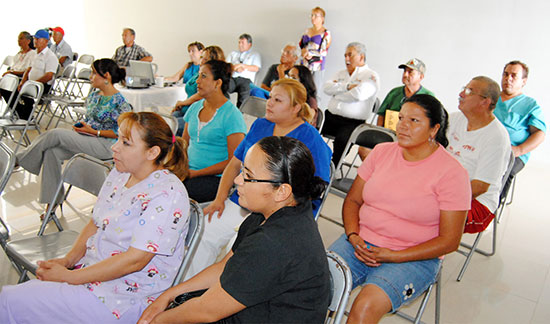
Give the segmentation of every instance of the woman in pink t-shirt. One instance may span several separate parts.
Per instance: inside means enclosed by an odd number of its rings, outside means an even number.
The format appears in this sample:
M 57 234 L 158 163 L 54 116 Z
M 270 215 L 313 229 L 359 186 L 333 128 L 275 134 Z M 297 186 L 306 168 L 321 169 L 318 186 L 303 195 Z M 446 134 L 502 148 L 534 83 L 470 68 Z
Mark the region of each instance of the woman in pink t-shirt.
M 363 288 L 354 302 L 349 317 L 349 322 L 377 322 L 387 312 L 398 309 L 401 305 L 412 300 L 434 282 L 440 266 L 442 256 L 457 249 L 462 235 L 467 211 L 470 207 L 471 191 L 467 171 L 444 149 L 448 142 L 446 136 L 447 114 L 441 103 L 431 95 L 414 95 L 405 101 L 400 112 L 397 127 L 398 143 L 388 143 L 377 145 L 360 167 L 356 178 L 344 202 L 343 217 L 345 232 L 329 249 L 338 253 L 346 260 L 352 271 L 354 287 L 362 284 Z

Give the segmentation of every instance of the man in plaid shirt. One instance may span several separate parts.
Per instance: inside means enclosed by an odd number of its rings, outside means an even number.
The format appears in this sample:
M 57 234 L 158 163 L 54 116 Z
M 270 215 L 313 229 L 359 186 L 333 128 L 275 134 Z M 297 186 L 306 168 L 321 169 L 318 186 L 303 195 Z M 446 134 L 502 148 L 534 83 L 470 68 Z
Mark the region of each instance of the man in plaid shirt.
M 130 28 L 123 29 L 122 38 L 124 45 L 117 48 L 113 57 L 113 60 L 121 67 L 127 67 L 130 60 L 139 60 L 143 61 L 152 62 L 153 58 L 151 54 L 142 47 L 134 43 L 135 37 L 135 31 Z

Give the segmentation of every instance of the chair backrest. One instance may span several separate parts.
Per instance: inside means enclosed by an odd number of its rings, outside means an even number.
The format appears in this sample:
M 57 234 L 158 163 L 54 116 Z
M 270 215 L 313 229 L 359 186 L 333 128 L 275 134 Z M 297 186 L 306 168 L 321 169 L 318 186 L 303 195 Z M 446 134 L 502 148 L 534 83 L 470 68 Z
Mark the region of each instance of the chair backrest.
M 366 127 L 362 127 L 358 132 L 353 143 L 358 145 L 372 149 L 375 146 L 380 143 L 387 142 L 392 142 L 397 139 L 395 133 L 391 130 L 380 126 L 372 125 L 365 124 Z
M 36 104 L 41 97 L 43 93 L 44 86 L 42 83 L 35 81 L 29 80 L 25 82 L 20 91 L 17 99 L 16 102 L 18 102 L 21 96 L 24 96 L 33 99 Z
M 316 125 L 316 129 L 320 132 L 323 126 L 325 118 L 325 113 L 320 107 L 317 112 L 317 118 Z
M 0 73 L 2 73 L 2 75 L 5 71 L 4 70 L 4 66 L 5 68 L 6 72 L 8 68 L 14 64 L 14 56 L 7 55 L 9 56 L 6 56 L 2 63 L 1 65 L 0 63 Z
M 378 117 L 378 115 L 377 114 L 381 104 L 380 100 L 377 96 L 375 100 L 373 103 L 372 108 L 371 110 L 373 114 L 369 123 L 371 124 L 375 124 Z
M 509 190 L 511 186 L 506 186 L 506 183 L 508 179 L 509 178 L 515 162 L 515 156 L 513 152 L 511 152 L 510 155 L 509 160 L 506 171 L 505 172 L 502 179 L 502 184 L 499 202 L 499 206 L 502 204 L 504 204 Z
M 81 55 L 77 62 L 81 64 L 84 64 L 90 66 L 94 61 L 94 56 L 89 54 L 84 54 L 82 55 Z
M 111 163 L 107 161 L 103 161 L 83 153 L 79 153 L 74 155 L 66 164 L 60 181 L 57 185 L 57 188 L 53 198 L 49 203 L 49 207 L 45 214 L 47 218 L 51 217 L 54 208 L 56 208 L 56 204 L 59 200 L 58 198 L 60 194 L 63 194 L 62 186 L 66 183 L 85 191 L 95 196 L 97 196 L 112 167 Z M 42 235 L 49 220 L 45 219 L 42 223 L 38 236 Z
M 0 89 L 11 92 L 10 96 L 6 102 L 6 107 L 10 107 L 10 105 L 16 92 L 16 90 L 20 81 L 18 77 L 12 74 L 6 74 L 5 76 L 0 79 Z M 7 108 L 4 114 L 5 115 L 9 110 L 9 108 Z
M 0 195 L 2 194 L 5 187 L 6 186 L 14 167 L 15 161 L 15 156 L 11 149 L 4 143 L 0 141 Z M 9 229 L 0 216 L 0 245 L 2 246 L 6 243 L 9 238 Z
M 351 272 L 347 264 L 339 255 L 332 251 L 327 251 L 327 257 L 330 274 L 331 288 L 331 300 L 328 308 L 329 312 L 325 323 L 341 323 L 349 298 L 352 287 L 352 277 Z
M 79 54 L 77 52 L 73 52 L 73 61 L 76 62 L 77 62 L 78 58 L 79 58 Z
M 198 245 L 201 236 L 204 229 L 204 217 L 202 209 L 196 201 L 190 199 L 189 228 L 184 242 L 185 246 L 184 251 L 184 255 L 179 269 L 173 282 L 172 286 L 179 284 L 185 273 L 189 265 L 193 255 Z
M 159 114 L 167 123 L 172 131 L 173 134 L 175 135 L 177 131 L 178 127 L 178 122 L 175 116 L 159 113 Z
M 265 99 L 252 96 L 249 96 L 243 103 L 240 109 L 243 114 L 247 114 L 255 117 L 260 118 L 264 117 L 266 112 L 266 106 L 267 100 Z
M 324 204 L 328 196 L 329 192 L 331 186 L 335 171 L 335 167 L 333 162 L 331 160 L 330 167 L 329 181 L 327 184 L 324 190 L 321 195 L 320 200 L 321 198 L 321 202 L 318 209 L 316 214 L 314 215 L 314 219 L 317 220 L 320 214 Z

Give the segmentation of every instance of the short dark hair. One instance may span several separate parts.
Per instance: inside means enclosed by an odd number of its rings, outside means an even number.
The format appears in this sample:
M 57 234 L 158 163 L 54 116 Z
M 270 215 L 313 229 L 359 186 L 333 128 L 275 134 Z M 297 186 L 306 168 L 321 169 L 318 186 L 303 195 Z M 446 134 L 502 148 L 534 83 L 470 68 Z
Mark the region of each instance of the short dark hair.
M 262 151 L 266 154 L 266 168 L 271 174 L 274 180 L 284 183 L 289 184 L 292 188 L 294 199 L 298 205 L 319 197 L 325 189 L 327 184 L 322 179 L 315 175 L 315 167 L 312 155 L 308 148 L 300 141 L 291 137 L 281 136 L 269 136 L 260 140 L 257 144 Z
M 239 36 L 239 39 L 246 39 L 248 43 L 252 44 L 252 38 L 249 34 L 245 33 L 244 33 Z
M 488 77 L 484 76 L 477 76 L 472 79 L 472 80 L 479 81 L 485 84 L 485 87 L 483 95 L 491 100 L 491 105 L 490 103 L 489 109 L 491 110 L 495 109 L 497 103 L 500 96 L 500 87 L 497 82 Z
M 134 29 L 126 27 L 126 28 L 123 29 L 123 31 L 128 30 L 134 37 L 135 35 L 136 34 Z
M 111 80 L 112 84 L 117 83 L 125 79 L 126 75 L 126 70 L 119 67 L 112 59 L 106 58 L 102 58 L 104 59 L 99 59 L 94 61 L 92 65 L 95 70 L 101 77 L 105 78 L 105 74 L 108 72 L 111 76 Z
M 19 33 L 25 37 L 25 39 L 29 40 L 29 46 L 31 49 L 35 49 L 33 41 L 33 35 L 26 31 L 21 31 L 23 32 Z
M 228 93 L 229 86 L 232 70 L 232 65 L 224 61 L 220 60 L 210 60 L 203 65 L 207 66 L 210 70 L 214 80 L 222 80 L 221 90 L 224 95 Z
M 438 123 L 440 127 L 436 135 L 435 140 L 444 147 L 447 147 L 448 143 L 448 140 L 446 136 L 446 132 L 448 125 L 448 114 L 441 102 L 437 99 L 431 95 L 425 94 L 416 94 L 405 100 L 403 104 L 408 103 L 413 103 L 423 108 L 425 112 L 426 117 L 430 120 L 430 127 L 435 127 Z
M 316 100 L 317 91 L 316 87 L 311 71 L 306 67 L 302 65 L 296 65 L 292 68 L 296 68 L 298 72 L 299 80 L 304 86 L 306 90 L 308 99 L 311 98 L 315 98 Z
M 528 66 L 524 63 L 518 60 L 512 60 L 506 64 L 503 70 L 503 73 L 507 66 L 512 65 L 519 65 L 521 66 L 523 71 L 522 78 L 522 79 L 526 79 L 528 78 L 529 70 Z

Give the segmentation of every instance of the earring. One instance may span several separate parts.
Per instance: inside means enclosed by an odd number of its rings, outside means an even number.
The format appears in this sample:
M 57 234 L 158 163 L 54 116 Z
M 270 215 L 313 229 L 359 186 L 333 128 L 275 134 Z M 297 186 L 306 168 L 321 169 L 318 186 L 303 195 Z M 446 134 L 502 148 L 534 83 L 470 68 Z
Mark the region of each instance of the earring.
M 109 83 L 108 79 L 107 81 L 106 79 L 104 82 L 105 85 L 108 85 Z

